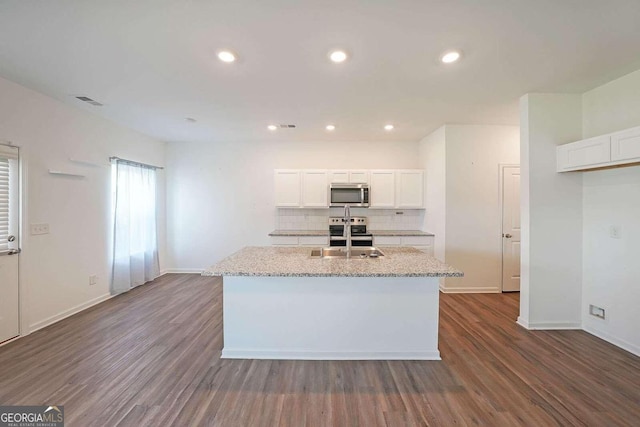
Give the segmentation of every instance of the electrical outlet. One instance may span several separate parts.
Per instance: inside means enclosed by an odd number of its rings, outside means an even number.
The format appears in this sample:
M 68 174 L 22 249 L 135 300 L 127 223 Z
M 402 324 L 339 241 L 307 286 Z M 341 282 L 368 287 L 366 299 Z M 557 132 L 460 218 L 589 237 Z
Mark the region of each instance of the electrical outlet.
M 611 225 L 609 228 L 609 233 L 611 238 L 618 239 L 620 239 L 622 231 L 621 226 L 617 225 Z
M 30 224 L 30 231 L 31 235 L 38 235 L 49 234 L 49 224 L 47 223 L 37 223 L 33 224 Z
M 589 314 L 593 316 L 597 317 L 601 319 L 605 319 L 605 309 L 603 308 L 592 305 L 589 305 Z
M 89 278 L 89 285 L 91 286 L 96 285 L 97 281 L 97 275 L 90 275 Z

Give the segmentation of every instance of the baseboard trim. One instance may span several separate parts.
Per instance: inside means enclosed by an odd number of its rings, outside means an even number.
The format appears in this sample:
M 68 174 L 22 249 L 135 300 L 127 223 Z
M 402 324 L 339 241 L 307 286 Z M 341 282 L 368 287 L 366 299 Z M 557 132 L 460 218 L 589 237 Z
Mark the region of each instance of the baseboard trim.
M 596 329 L 591 327 L 585 326 L 583 329 L 587 332 L 597 337 L 633 354 L 640 357 L 640 346 L 635 345 L 626 341 L 615 337 L 605 332 Z
M 440 291 L 443 293 L 500 293 L 500 289 L 497 287 L 457 287 L 453 288 L 440 285 Z
M 172 269 L 167 269 L 163 270 L 160 272 L 160 276 L 167 274 L 174 274 L 178 273 L 191 274 L 203 274 L 201 273 L 205 270 L 204 268 L 200 269 L 180 268 L 170 268 Z
M 518 316 L 516 323 L 522 327 L 526 329 L 531 329 L 527 320 L 526 320 L 520 316 Z
M 409 352 L 353 352 L 343 351 L 329 352 L 307 351 L 275 351 L 253 350 L 245 350 L 223 349 L 221 358 L 226 359 L 256 359 L 279 360 L 441 360 L 439 351 Z
M 521 323 L 521 319 L 519 317 L 517 322 L 522 326 L 530 330 L 582 330 L 583 328 L 581 322 L 538 322 L 525 322 Z
M 43 320 L 30 325 L 29 329 L 29 333 L 32 333 L 38 330 L 42 329 L 55 323 L 89 308 L 93 306 L 101 303 L 113 297 L 114 296 L 108 293 L 92 299 L 55 315 L 47 318 Z

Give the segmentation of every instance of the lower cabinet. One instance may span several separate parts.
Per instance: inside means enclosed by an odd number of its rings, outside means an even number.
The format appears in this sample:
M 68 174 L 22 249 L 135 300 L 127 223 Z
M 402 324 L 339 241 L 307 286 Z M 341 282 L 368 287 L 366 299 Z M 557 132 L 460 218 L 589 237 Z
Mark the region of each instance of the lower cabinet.
M 433 256 L 434 236 L 374 236 L 374 246 L 379 247 L 410 246 L 429 254 Z
M 329 240 L 328 236 L 270 236 L 272 246 L 298 246 L 321 247 L 329 245 Z

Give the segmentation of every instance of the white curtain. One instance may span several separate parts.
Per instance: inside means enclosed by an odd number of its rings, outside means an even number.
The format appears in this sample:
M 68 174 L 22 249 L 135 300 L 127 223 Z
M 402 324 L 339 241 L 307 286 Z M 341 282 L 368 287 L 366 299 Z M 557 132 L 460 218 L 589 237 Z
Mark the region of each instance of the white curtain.
M 114 170 L 113 178 L 114 192 L 114 233 L 112 283 L 111 289 L 112 295 L 128 291 L 134 287 L 156 278 L 159 274 L 159 266 L 157 244 L 156 211 L 156 173 L 155 169 L 145 167 L 121 161 L 117 161 L 113 166 Z

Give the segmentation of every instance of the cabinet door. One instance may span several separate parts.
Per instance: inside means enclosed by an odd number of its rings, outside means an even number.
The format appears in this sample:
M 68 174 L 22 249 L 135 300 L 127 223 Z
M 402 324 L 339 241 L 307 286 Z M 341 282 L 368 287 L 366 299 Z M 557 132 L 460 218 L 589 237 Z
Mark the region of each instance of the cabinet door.
M 328 172 L 329 176 L 329 183 L 349 183 L 349 171 L 345 170 L 331 170 Z
M 611 161 L 616 162 L 628 160 L 633 161 L 633 160 L 640 161 L 640 127 L 616 133 L 611 136 Z
M 301 204 L 301 175 L 299 170 L 275 170 L 275 203 L 277 207 L 299 207 Z
M 399 170 L 396 177 L 398 185 L 396 197 L 396 207 L 401 208 L 423 208 L 424 186 L 424 175 L 422 170 Z
M 611 161 L 611 137 L 607 135 L 563 145 L 557 147 L 557 171 L 563 171 L 578 170 L 601 166 Z
M 374 246 L 379 246 L 383 247 L 386 246 L 400 246 L 402 241 L 400 236 L 374 236 Z
M 303 187 L 302 192 L 302 207 L 328 207 L 328 191 L 327 174 L 326 170 L 304 170 L 302 173 L 302 183 Z
M 395 174 L 395 170 L 372 170 L 370 173 L 370 207 L 389 208 L 395 208 L 395 190 L 396 192 Z
M 349 171 L 349 183 L 369 183 L 369 172 L 366 170 L 351 170 L 353 171 Z

